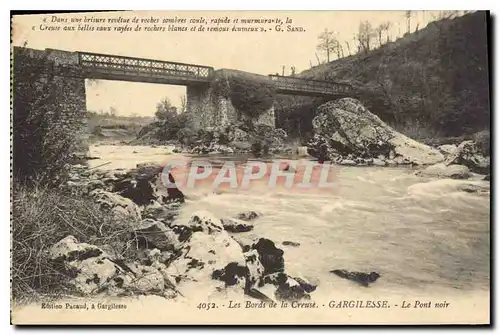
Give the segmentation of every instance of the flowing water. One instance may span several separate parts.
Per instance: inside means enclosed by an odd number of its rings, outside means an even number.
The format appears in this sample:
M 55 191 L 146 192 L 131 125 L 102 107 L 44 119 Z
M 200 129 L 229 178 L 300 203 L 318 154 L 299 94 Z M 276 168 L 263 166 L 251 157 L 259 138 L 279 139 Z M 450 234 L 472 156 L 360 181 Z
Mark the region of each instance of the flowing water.
M 458 188 L 465 183 L 489 188 L 489 182 L 475 180 L 461 181 L 446 179 L 430 179 L 416 176 L 411 168 L 369 167 L 347 167 L 337 166 L 335 172 L 335 187 L 321 192 L 291 192 L 282 188 L 270 188 L 265 185 L 258 185 L 248 190 L 238 189 L 214 193 L 204 188 L 184 204 L 179 220 L 186 220 L 194 210 L 207 210 L 220 217 L 231 216 L 243 211 L 252 210 L 262 213 L 262 217 L 254 221 L 254 231 L 237 235 L 255 235 L 270 238 L 284 251 L 286 273 L 316 279 L 320 284 L 314 295 L 328 294 L 332 291 L 354 293 L 369 289 L 371 294 L 424 294 L 443 293 L 488 292 L 490 281 L 490 193 L 466 193 Z M 92 155 L 102 157 L 90 164 L 96 166 L 110 161 L 114 162 L 101 168 L 129 168 L 140 162 L 163 161 L 170 149 L 120 146 L 101 146 L 92 148 Z M 377 271 L 381 276 L 376 284 L 366 289 L 329 273 L 334 269 L 346 269 L 352 271 Z M 300 243 L 298 247 L 281 245 L 284 240 Z M 211 159 L 223 160 L 235 157 L 218 157 Z

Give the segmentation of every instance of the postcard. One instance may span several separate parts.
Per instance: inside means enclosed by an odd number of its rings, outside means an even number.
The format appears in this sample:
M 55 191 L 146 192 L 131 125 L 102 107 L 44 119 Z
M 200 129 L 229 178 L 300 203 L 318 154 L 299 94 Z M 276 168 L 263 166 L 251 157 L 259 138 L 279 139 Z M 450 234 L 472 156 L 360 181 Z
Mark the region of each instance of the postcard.
M 183 325 L 490 325 L 491 248 L 490 229 L 490 105 L 488 45 L 489 11 L 406 11 L 114 11 L 37 13 L 13 13 L 11 24 L 11 149 L 11 320 L 14 325 L 52 324 Z

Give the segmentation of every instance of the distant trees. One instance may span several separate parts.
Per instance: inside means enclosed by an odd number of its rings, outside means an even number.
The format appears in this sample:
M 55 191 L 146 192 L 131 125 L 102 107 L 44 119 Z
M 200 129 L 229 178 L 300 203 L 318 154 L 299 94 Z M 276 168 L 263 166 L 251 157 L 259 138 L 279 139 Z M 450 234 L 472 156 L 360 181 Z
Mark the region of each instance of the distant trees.
M 410 10 L 406 11 L 405 12 L 405 16 L 407 23 L 407 33 L 410 33 L 411 29 L 411 21 L 412 11 Z
M 371 50 L 373 37 L 377 35 L 371 24 L 369 21 L 362 21 L 364 22 L 360 22 L 358 29 L 358 33 L 357 37 L 359 45 L 358 48 L 363 52 L 367 52 Z
M 330 62 L 330 55 L 336 52 L 337 52 L 339 56 L 340 54 L 339 48 L 341 47 L 339 42 L 335 35 L 335 31 L 328 31 L 328 29 L 324 29 L 326 30 L 323 32 L 318 36 L 319 42 L 317 46 L 317 50 L 323 51 L 326 55 L 327 59 L 327 62 Z
M 162 140 L 170 140 L 176 138 L 178 131 L 184 128 L 187 121 L 185 113 L 178 113 L 177 107 L 173 106 L 168 98 L 164 98 L 159 102 L 157 103 L 155 115 L 157 121 L 155 123 L 157 130 L 156 136 Z
M 382 42 L 383 38 L 383 34 L 385 33 L 386 37 L 386 43 L 390 42 L 390 40 L 389 31 L 392 26 L 392 23 L 389 21 L 388 21 L 381 23 L 376 29 L 378 37 L 379 45 L 380 46 L 384 43 Z
M 156 118 L 161 121 L 164 120 L 177 116 L 177 107 L 173 106 L 169 99 L 165 97 L 161 101 L 157 103 L 155 115 Z
M 461 11 L 457 10 L 444 10 L 440 11 L 436 14 L 433 15 L 434 20 L 450 19 L 458 16 L 462 14 Z M 463 11 L 463 14 L 465 14 L 469 11 Z
M 359 24 L 357 33 L 353 34 L 352 40 L 340 40 L 337 32 L 326 29 L 318 36 L 318 42 L 316 49 L 325 55 L 326 60 L 322 60 L 316 53 L 317 66 L 333 60 L 335 55 L 338 59 L 358 53 L 366 53 L 374 49 L 392 41 L 393 39 L 391 32 L 395 26 L 394 34 L 398 39 L 402 34 L 406 35 L 412 32 L 412 23 L 415 23 L 413 31 L 417 32 L 422 27 L 429 23 L 426 19 L 429 15 L 428 11 L 422 11 L 420 19 L 415 11 L 408 10 L 403 12 L 402 19 L 404 18 L 404 22 L 397 22 L 386 21 L 374 26 L 369 20 L 361 21 Z M 444 20 L 449 19 L 470 13 L 471 11 L 446 10 L 437 12 L 431 15 L 433 20 Z M 312 61 L 309 61 L 311 67 L 313 67 Z M 344 54 L 344 47 L 346 51 Z

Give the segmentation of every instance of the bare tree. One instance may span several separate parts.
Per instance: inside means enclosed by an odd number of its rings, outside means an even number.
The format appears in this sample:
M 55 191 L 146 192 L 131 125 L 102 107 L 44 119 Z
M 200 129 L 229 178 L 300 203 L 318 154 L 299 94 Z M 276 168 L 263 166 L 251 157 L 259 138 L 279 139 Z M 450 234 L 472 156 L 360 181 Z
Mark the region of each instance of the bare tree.
M 315 54 L 317 61 L 318 65 L 322 64 L 321 63 L 321 62 L 316 52 Z
M 318 36 L 319 42 L 318 46 L 317 44 L 317 49 L 322 51 L 326 53 L 327 58 L 327 62 L 330 62 L 330 54 L 336 51 L 337 51 L 338 45 L 338 40 L 334 37 L 335 32 L 326 30 Z
M 309 62 L 310 68 L 314 67 L 313 66 L 312 62 L 310 59 Z
M 291 66 L 291 75 L 293 78 L 296 74 L 296 70 L 295 66 Z
M 381 30 L 381 34 L 385 32 L 386 36 L 386 43 L 389 42 L 390 42 L 389 31 L 392 25 L 393 24 L 389 21 L 388 21 L 381 23 L 379 27 Z M 380 34 L 379 39 L 379 43 L 382 38 Z
M 349 55 L 351 55 L 351 51 L 350 46 L 348 42 L 349 41 L 345 41 L 345 43 L 347 47 Z
M 187 108 L 187 99 L 186 95 L 182 95 L 180 100 L 181 104 L 181 110 L 180 112 L 182 113 L 186 112 Z
M 441 20 L 442 19 L 450 19 L 455 17 L 460 16 L 460 11 L 456 10 L 443 10 L 438 13 L 437 19 Z
M 363 52 L 367 52 L 371 50 L 371 45 L 372 39 L 374 36 L 374 30 L 372 27 L 371 23 L 368 21 L 363 21 L 365 22 L 360 22 L 360 24 L 358 30 L 358 36 L 359 47 Z
M 384 30 L 383 29 L 382 25 L 380 25 L 375 28 L 375 32 L 378 38 L 379 47 L 380 46 L 382 46 L 382 35 Z
M 411 27 L 411 21 L 412 11 L 410 10 L 406 11 L 405 10 L 405 15 L 407 22 L 407 33 L 410 33 Z

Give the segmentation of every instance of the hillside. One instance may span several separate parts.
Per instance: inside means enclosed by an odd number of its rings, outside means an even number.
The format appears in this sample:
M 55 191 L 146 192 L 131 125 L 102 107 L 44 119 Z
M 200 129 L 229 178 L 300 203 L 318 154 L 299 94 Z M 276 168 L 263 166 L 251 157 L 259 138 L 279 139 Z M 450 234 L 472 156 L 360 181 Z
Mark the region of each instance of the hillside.
M 87 131 L 90 137 L 89 139 L 91 142 L 114 141 L 120 140 L 125 141 L 129 141 L 135 139 L 140 130 L 146 125 L 152 122 L 154 119 L 153 117 L 125 116 L 119 116 L 107 114 L 100 114 L 92 112 L 87 112 Z
M 410 136 L 423 138 L 430 137 L 461 136 L 488 129 L 490 124 L 487 31 L 487 20 L 489 13 L 483 11 L 465 15 L 461 17 L 433 22 L 423 29 L 363 54 L 358 54 L 314 67 L 299 74 L 300 77 L 323 80 L 344 81 L 353 84 L 362 89 L 360 99 L 369 109 L 391 125 Z M 310 124 L 315 108 L 324 101 L 320 99 L 281 97 L 280 102 L 278 124 L 297 136 L 297 126 L 302 133 L 310 131 Z M 305 114 L 309 116 L 301 120 Z

